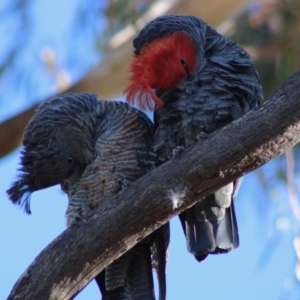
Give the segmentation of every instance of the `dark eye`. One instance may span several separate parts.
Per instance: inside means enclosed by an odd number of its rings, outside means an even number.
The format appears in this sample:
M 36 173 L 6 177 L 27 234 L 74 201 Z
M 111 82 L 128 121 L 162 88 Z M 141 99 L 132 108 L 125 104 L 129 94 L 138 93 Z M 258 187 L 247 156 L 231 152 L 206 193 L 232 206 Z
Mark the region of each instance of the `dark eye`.
M 73 163 L 73 159 L 69 157 L 68 159 L 68 163 L 72 164 Z
M 184 67 L 186 66 L 186 63 L 184 59 L 182 57 L 180 60 L 181 65 Z

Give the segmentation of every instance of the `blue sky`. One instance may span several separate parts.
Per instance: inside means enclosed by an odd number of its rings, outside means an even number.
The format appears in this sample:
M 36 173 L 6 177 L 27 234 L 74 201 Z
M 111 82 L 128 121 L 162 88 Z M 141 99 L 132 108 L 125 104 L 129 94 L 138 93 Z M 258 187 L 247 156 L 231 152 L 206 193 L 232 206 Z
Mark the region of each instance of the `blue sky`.
M 288 210 L 287 192 L 283 186 L 277 188 L 277 195 L 273 201 L 265 200 L 269 196 L 262 188 L 256 174 L 252 173 L 245 178 L 236 203 L 241 245 L 238 249 L 226 255 L 211 256 L 203 263 L 199 264 L 186 250 L 185 241 L 178 218 L 171 220 L 171 244 L 167 269 L 168 299 L 245 299 L 299 299 L 299 287 L 293 275 L 296 259 L 293 244 L 294 235 L 291 223 L 288 218 Z M 46 246 L 66 228 L 66 220 L 64 216 L 68 201 L 58 186 L 34 193 L 31 199 L 32 215 L 28 216 L 19 208 L 11 204 L 5 192 L 16 177 L 19 160 L 20 148 L 0 160 L 0 170 L 1 174 L 0 189 L 1 200 L 0 205 L 1 222 L 0 231 L 1 250 L 0 261 L 0 276 L 1 280 L 0 299 L 5 299 L 16 281 L 40 252 Z M 34 34 L 28 43 L 28 47 L 20 62 L 23 68 L 27 68 L 32 80 L 28 91 L 11 89 L 8 85 L 2 92 L 3 101 L 0 105 L 0 115 L 1 121 L 51 93 L 52 79 L 46 75 L 39 63 L 39 53 L 42 47 L 49 46 L 56 50 L 60 65 L 71 74 L 73 82 L 100 58 L 94 51 L 90 37 L 74 36 L 69 32 L 80 0 L 50 1 L 35 1 L 32 6 L 31 13 Z M 78 295 L 75 299 L 99 299 L 99 293 L 96 284 L 92 283 Z M 272 173 L 276 163 L 272 162 L 262 168 L 267 173 Z M 287 219 L 287 226 L 280 229 L 275 223 L 281 218 Z M 0 30 L 1 42 L 8 39 L 4 30 Z M 278 213 L 275 205 L 282 205 L 286 207 Z M 70 50 L 76 46 L 76 51 L 70 56 Z

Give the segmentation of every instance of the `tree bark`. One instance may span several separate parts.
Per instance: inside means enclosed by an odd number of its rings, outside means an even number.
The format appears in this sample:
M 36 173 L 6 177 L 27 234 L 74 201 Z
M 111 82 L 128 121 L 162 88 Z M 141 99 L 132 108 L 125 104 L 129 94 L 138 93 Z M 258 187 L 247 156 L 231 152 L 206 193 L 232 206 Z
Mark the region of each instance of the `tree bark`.
M 80 290 L 104 268 L 132 247 L 143 238 L 165 223 L 172 217 L 183 211 L 222 186 L 257 168 L 280 154 L 300 141 L 300 70 L 278 88 L 271 98 L 258 108 L 250 112 L 240 119 L 213 133 L 206 139 L 194 145 L 175 158 L 156 169 L 140 179 L 131 187 L 112 197 L 100 207 L 92 212 L 83 224 L 69 228 L 53 241 L 35 260 L 16 283 L 8 299 L 69 299 Z
M 89 72 L 80 80 L 69 88 L 66 92 L 89 92 L 99 94 L 102 99 L 109 99 L 117 95 L 121 95 L 126 85 L 128 73 L 128 64 L 131 59 L 133 51 L 132 45 L 133 35 L 128 35 L 124 42 L 116 46 L 113 43 L 109 43 L 105 52 L 105 59 L 97 66 Z M 191 14 L 199 17 L 212 26 L 216 27 L 238 7 L 243 4 L 245 5 L 253 0 L 229 0 L 225 1 L 213 0 L 201 0 L 200 2 L 192 0 L 179 0 L 174 2 L 171 6 L 164 11 L 165 14 Z M 0 124 L 0 158 L 6 155 L 19 146 L 22 140 L 24 128 L 34 113 L 38 105 L 36 104 L 16 116 L 11 118 Z M 161 6 L 160 9 L 153 9 L 147 13 L 138 22 L 138 27 L 134 29 L 133 36 L 147 23 L 152 19 L 158 17 L 161 13 Z M 120 35 L 126 36 L 125 32 Z

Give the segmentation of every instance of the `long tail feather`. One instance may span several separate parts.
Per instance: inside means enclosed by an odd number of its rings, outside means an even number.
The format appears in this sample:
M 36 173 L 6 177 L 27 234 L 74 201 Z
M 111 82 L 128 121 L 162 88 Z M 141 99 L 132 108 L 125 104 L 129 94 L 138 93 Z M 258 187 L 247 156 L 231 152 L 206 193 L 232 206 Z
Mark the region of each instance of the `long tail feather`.
M 166 300 L 166 290 L 167 292 L 166 283 L 166 271 L 167 255 L 170 237 L 170 227 L 168 222 L 157 230 L 152 234 L 153 244 L 151 248 L 152 256 L 152 267 L 156 270 L 157 274 L 159 290 L 159 300 Z
M 150 245 L 145 242 L 141 242 L 110 265 L 95 278 L 100 290 L 102 294 L 102 300 L 155 300 L 151 260 Z

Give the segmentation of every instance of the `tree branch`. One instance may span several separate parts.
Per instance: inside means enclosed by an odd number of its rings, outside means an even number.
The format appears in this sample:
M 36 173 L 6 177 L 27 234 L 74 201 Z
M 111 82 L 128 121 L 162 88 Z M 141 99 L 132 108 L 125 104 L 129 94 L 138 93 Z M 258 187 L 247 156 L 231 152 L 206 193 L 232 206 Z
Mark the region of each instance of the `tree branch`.
M 117 36 L 113 37 L 105 52 L 105 59 L 97 66 L 89 72 L 80 80 L 69 88 L 66 92 L 89 92 L 99 94 L 102 99 L 109 99 L 117 95 L 122 94 L 123 88 L 126 87 L 128 63 L 131 59 L 133 50 L 132 45 L 133 36 L 147 23 L 151 20 L 161 15 L 161 5 L 157 10 L 154 6 L 158 3 L 154 3 L 146 15 L 138 21 L 138 28 L 129 30 L 117 35 L 122 36 L 122 44 L 117 38 Z M 200 17 L 212 26 L 216 27 L 238 7 L 242 4 L 245 5 L 253 0 L 238 0 L 216 1 L 204 1 L 203 5 L 193 0 L 179 0 L 173 2 L 170 7 L 166 6 L 164 14 L 191 14 Z M 24 128 L 34 113 L 38 105 L 37 103 L 25 111 L 11 118 L 0 124 L 0 158 L 9 153 L 19 146 L 22 140 Z M 125 36 L 128 31 L 132 33 Z M 159 1 L 159 5 L 165 1 Z M 164 2 L 170 3 L 168 0 Z
M 173 217 L 222 186 L 262 165 L 280 154 L 300 141 L 300 71 L 291 77 L 276 91 L 274 95 L 259 108 L 250 112 L 242 118 L 212 134 L 205 140 L 196 144 L 182 153 L 176 158 L 164 164 L 140 179 L 131 187 L 112 197 L 90 215 L 86 222 L 79 226 L 74 226 L 66 230 L 49 245 L 36 259 L 16 283 L 8 299 L 68 299 L 78 292 L 104 268 L 146 236 Z M 182 196 L 179 200 L 176 195 Z

